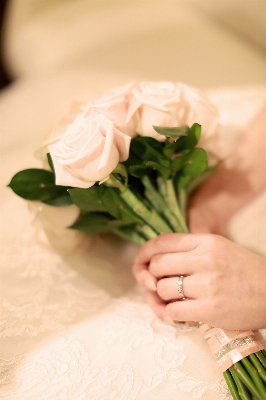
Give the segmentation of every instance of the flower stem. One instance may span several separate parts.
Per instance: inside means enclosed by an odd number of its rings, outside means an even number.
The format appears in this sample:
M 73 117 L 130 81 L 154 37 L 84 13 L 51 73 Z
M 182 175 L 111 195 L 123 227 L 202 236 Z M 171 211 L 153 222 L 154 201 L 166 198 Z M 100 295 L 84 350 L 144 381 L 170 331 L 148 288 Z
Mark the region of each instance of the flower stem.
M 136 231 L 145 236 L 147 241 L 148 240 L 157 237 L 158 235 L 149 225 L 145 224 L 144 225 L 135 227 Z
M 183 215 L 178 203 L 173 185 L 173 184 L 172 180 L 168 180 L 166 181 L 167 199 L 168 203 L 171 210 L 175 215 L 178 221 L 181 228 L 180 232 L 183 232 L 188 233 L 188 228 L 185 219 L 184 215 Z
M 255 353 L 255 354 L 259 360 L 262 365 L 263 365 L 265 371 L 266 369 L 266 359 L 263 354 L 263 351 L 259 351 Z
M 240 398 L 240 399 L 247 400 L 251 400 L 251 396 L 249 391 L 247 389 L 245 385 L 239 378 L 236 372 L 232 369 L 230 369 L 230 371 L 236 384 Z
M 133 228 L 131 232 L 129 232 L 118 228 L 112 231 L 117 235 L 122 238 L 130 241 L 135 243 L 136 244 L 141 245 L 145 243 L 146 241 L 147 240 L 143 237 L 134 229 Z
M 188 229 L 185 216 L 186 214 L 187 198 L 187 194 L 185 189 L 181 189 L 178 191 L 180 206 L 179 206 L 173 185 L 172 180 L 165 181 L 160 175 L 157 179 L 157 184 L 161 195 L 167 204 L 174 217 L 177 222 L 178 228 L 174 232 L 183 232 L 187 233 Z
M 249 357 L 246 357 L 241 360 L 248 373 L 249 373 L 252 378 L 254 383 L 260 394 L 263 400 L 266 400 L 266 389 L 260 377 L 258 370 L 255 369 L 252 364 L 249 360 Z
M 167 198 L 166 181 L 160 176 L 158 176 L 157 181 L 158 188 L 161 195 L 166 201 L 167 203 Z
M 134 213 L 138 215 L 159 234 L 166 233 L 170 233 L 173 231 L 154 209 L 150 210 L 146 207 L 143 201 L 139 200 L 137 196 L 129 189 L 124 190 L 126 191 L 121 191 L 120 195 L 131 208 L 134 212 Z
M 173 232 L 180 232 L 182 228 L 180 225 L 178 220 L 173 212 L 169 209 L 168 205 L 165 200 L 153 185 L 149 178 L 145 175 L 142 179 L 143 184 L 146 189 L 145 195 L 152 205 L 157 211 L 159 213 L 165 218 L 171 227 Z
M 181 212 L 184 217 L 185 217 L 186 213 L 187 205 L 187 194 L 186 189 L 182 189 L 182 188 L 178 190 L 178 195 L 180 207 Z
M 230 369 L 223 373 L 223 375 L 225 379 L 232 396 L 234 400 L 241 400 L 241 398 L 238 392 L 238 390 L 235 382 L 232 376 L 233 376 L 232 370 L 231 372 Z
M 245 359 L 242 359 L 240 363 L 240 361 L 234 364 L 232 368 L 237 374 L 240 380 L 241 380 L 256 399 L 257 400 L 265 400 L 265 396 L 264 395 L 262 396 L 255 383 L 254 376 L 254 374 L 248 374 L 244 368 L 243 367 L 241 363 Z
M 266 371 L 264 367 L 260 362 L 258 358 L 257 358 L 255 354 L 251 354 L 249 357 L 254 367 L 258 373 L 261 379 L 266 383 Z M 266 387 L 265 390 L 266 392 Z

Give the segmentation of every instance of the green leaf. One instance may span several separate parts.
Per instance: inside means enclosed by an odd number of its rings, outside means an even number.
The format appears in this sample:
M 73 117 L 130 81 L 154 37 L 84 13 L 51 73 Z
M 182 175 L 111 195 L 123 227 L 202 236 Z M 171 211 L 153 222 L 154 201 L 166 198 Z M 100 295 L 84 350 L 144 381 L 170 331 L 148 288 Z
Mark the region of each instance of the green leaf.
M 128 183 L 128 175 L 127 168 L 122 163 L 118 163 L 118 164 L 114 170 L 113 169 L 112 175 L 117 179 L 121 181 L 122 181 L 124 186 L 127 187 Z
M 143 220 L 136 214 L 133 211 L 124 200 L 120 197 L 120 191 L 114 188 L 104 187 L 106 186 L 101 186 L 101 198 L 102 202 L 106 209 L 111 215 L 119 220 L 123 221 L 127 223 L 139 223 L 143 224 Z
M 173 172 L 173 174 L 177 173 L 178 171 L 182 169 L 185 164 L 187 160 L 187 155 L 180 155 L 175 158 L 174 159 L 172 162 L 171 168 Z
M 183 189 L 187 187 L 190 182 L 192 178 L 191 177 L 187 175 L 183 175 L 182 173 L 177 173 L 174 178 L 173 180 L 174 182 L 174 187 L 176 187 L 178 189 Z
M 179 145 L 178 144 L 179 140 L 180 142 L 180 138 L 177 142 L 173 142 L 171 143 L 168 141 L 165 142 L 165 147 L 164 145 L 163 151 L 164 155 L 169 159 L 171 159 L 172 155 L 175 155 L 173 154 L 178 153 L 177 149 Z
M 167 168 L 170 164 L 170 161 L 164 156 L 163 151 L 164 143 L 162 143 L 153 138 L 149 137 L 138 137 L 131 141 L 130 153 L 138 159 L 142 161 L 152 161 L 161 165 Z
M 202 127 L 198 124 L 194 124 L 191 128 L 188 128 L 187 135 L 185 136 L 181 136 L 176 142 L 170 143 L 169 141 L 165 142 L 165 145 L 163 151 L 164 155 L 169 158 L 174 154 L 181 153 L 186 153 L 193 149 L 197 144 L 200 138 L 201 128 Z
M 46 154 L 48 162 L 48 163 L 50 167 L 52 172 L 55 174 L 55 171 L 53 161 L 51 156 L 50 153 L 48 153 Z
M 68 228 L 84 232 L 85 233 L 106 233 L 111 232 L 116 229 L 121 227 L 127 225 L 127 223 L 117 220 L 113 219 L 109 214 L 99 213 L 88 213 L 84 215 L 72 225 Z
M 180 137 L 189 135 L 188 134 L 189 128 L 188 126 L 176 127 L 169 127 L 153 126 L 153 129 L 159 134 L 164 136 L 173 138 L 175 141 Z
M 183 168 L 183 174 L 189 176 L 194 179 L 198 177 L 208 166 L 208 161 L 207 154 L 205 150 L 201 148 L 194 148 L 186 157 L 186 164 Z
M 14 175 L 10 182 L 8 186 L 19 196 L 25 199 L 30 200 L 36 200 L 46 202 L 55 198 L 59 196 L 66 188 L 63 186 L 58 186 L 54 184 L 55 177 L 53 172 L 41 169 L 34 169 L 29 169 L 23 170 Z
M 106 209 L 102 203 L 101 199 L 100 190 L 100 186 L 95 185 L 91 187 L 86 189 L 78 188 L 69 189 L 68 191 L 73 202 L 75 204 L 82 210 L 90 212 L 102 211 L 106 211 Z
M 201 127 L 199 124 L 195 123 L 192 127 L 188 129 L 188 131 L 187 136 L 179 137 L 181 138 L 177 141 L 173 143 L 165 143 L 165 146 L 163 150 L 164 155 L 169 158 L 174 154 L 181 153 L 186 153 L 193 149 L 197 144 L 200 138 L 201 131 Z
M 141 178 L 149 173 L 149 169 L 151 171 L 158 171 L 158 172 L 164 179 L 168 179 L 171 174 L 171 169 L 165 167 L 155 162 L 151 161 L 146 161 L 141 164 L 137 165 L 132 165 L 129 169 L 129 174 L 130 174 L 136 177 Z
M 208 165 L 207 155 L 205 150 L 200 148 L 194 148 L 190 153 L 179 156 L 173 161 L 173 168 L 175 172 L 174 181 L 175 186 L 179 188 L 185 188 L 194 180 L 200 177 L 203 172 L 207 169 Z
M 122 163 L 125 167 L 128 170 L 130 166 L 135 165 L 137 165 L 141 163 L 141 158 L 137 157 L 132 153 L 131 148 L 130 151 L 128 159 L 126 160 Z M 132 145 L 132 140 L 131 143 Z
M 206 151 L 200 148 L 196 148 L 189 152 L 189 153 L 178 156 L 172 161 L 172 170 L 174 174 L 181 170 L 183 175 L 187 175 L 194 179 L 202 173 L 206 169 L 208 165 L 208 161 Z
M 177 142 L 176 151 L 177 152 L 183 152 L 188 151 L 194 148 L 197 144 L 200 138 L 201 132 L 201 127 L 199 124 L 195 123 L 190 129 L 189 127 L 188 135 L 185 137 L 179 138 L 181 139 Z
M 131 226 L 124 226 L 116 229 L 114 232 L 116 234 L 124 239 L 129 240 L 139 245 L 145 244 L 144 243 L 148 240 L 140 233 L 142 232 L 137 231 L 134 226 L 130 225 Z
M 43 201 L 44 203 L 52 206 L 61 207 L 68 206 L 73 204 L 73 202 L 67 190 L 61 194 L 53 199 L 47 201 Z

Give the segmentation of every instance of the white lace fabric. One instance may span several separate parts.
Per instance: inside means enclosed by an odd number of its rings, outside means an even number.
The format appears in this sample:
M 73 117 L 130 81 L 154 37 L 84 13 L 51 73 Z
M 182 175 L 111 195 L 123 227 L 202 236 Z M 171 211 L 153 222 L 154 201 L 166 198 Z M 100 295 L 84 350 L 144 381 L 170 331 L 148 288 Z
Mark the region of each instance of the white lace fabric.
M 5 192 L 2 202 L 1 215 L 3 226 L 1 237 L 1 293 L 0 368 L 0 398 L 4 400 L 89 400 L 158 400 L 164 398 L 168 400 L 191 400 L 195 399 L 212 400 L 227 400 L 232 399 L 224 380 L 206 344 L 196 328 L 188 328 L 181 324 L 173 327 L 159 320 L 145 302 L 143 291 L 136 286 L 130 269 L 136 246 L 115 238 L 91 238 L 86 246 L 82 246 L 71 252 L 59 253 L 47 244 L 40 242 L 32 223 L 32 217 L 23 201 L 10 192 Z M 260 215 L 259 226 L 265 226 L 265 194 L 240 214 L 230 228 L 236 242 L 241 232 L 240 220 L 255 212 Z M 4 161 L 7 174 L 15 172 L 17 156 L 26 157 L 25 148 L 10 150 Z M 254 248 L 259 249 L 252 226 L 249 237 L 246 231 L 245 243 L 255 241 Z M 226 115 L 227 100 L 213 94 L 213 99 L 225 105 L 222 115 Z M 239 123 L 235 131 L 238 135 L 241 129 Z M 260 331 L 262 335 L 266 338 L 266 331 Z M 228 92 L 227 99 L 234 95 Z M 231 116 L 232 126 L 235 119 Z M 250 92 L 247 101 L 251 101 Z
M 145 303 L 142 291 L 133 286 L 128 265 L 122 265 L 123 256 L 117 258 L 119 262 L 118 271 L 110 276 L 110 265 L 100 265 L 107 260 L 100 260 L 97 273 L 99 279 L 105 277 L 111 287 L 111 293 L 94 283 L 96 276 L 89 281 L 90 259 L 79 271 L 71 266 L 52 250 L 36 242 L 33 236 L 34 231 L 29 225 L 16 237 L 6 238 L 4 251 L 2 257 L 5 284 L 2 295 L 1 358 L 1 398 L 10 400 L 31 399 L 152 399 L 166 398 L 171 399 L 213 398 L 226 399 L 227 391 L 217 367 L 197 330 L 180 325 L 175 328 L 160 321 Z M 120 290 L 116 277 L 122 268 L 127 269 L 124 278 L 132 284 L 128 290 Z M 85 254 L 79 254 L 71 262 L 84 262 Z M 105 250 L 101 242 L 102 251 L 110 251 L 109 245 Z M 123 244 L 119 240 L 116 249 Z M 204 370 L 198 363 L 199 358 Z

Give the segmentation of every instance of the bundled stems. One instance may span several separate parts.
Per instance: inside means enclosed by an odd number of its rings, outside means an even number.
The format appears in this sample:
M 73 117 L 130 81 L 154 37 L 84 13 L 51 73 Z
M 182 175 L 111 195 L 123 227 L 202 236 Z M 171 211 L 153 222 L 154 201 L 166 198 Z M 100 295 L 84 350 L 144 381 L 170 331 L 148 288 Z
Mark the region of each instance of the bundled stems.
M 153 229 L 157 232 L 157 235 L 163 233 L 169 233 L 173 231 L 166 222 L 160 216 L 154 209 L 149 210 L 144 203 L 140 200 L 138 198 L 130 189 L 126 189 L 125 191 L 121 191 L 120 195 L 134 212 L 134 213 L 138 215 Z
M 234 369 L 232 367 L 231 373 L 237 388 L 238 392 L 239 398 L 245 400 L 250 400 L 250 393 L 247 389 L 246 387 L 240 379 Z M 230 372 L 229 373 L 230 375 Z
M 146 241 L 146 239 L 140 234 L 135 230 L 129 231 L 131 232 L 127 231 L 118 228 L 113 231 L 117 236 L 130 241 L 136 243 L 134 244 L 140 245 L 144 244 Z
M 255 387 L 260 395 L 262 400 L 266 400 L 266 388 L 263 383 L 260 377 L 258 370 L 254 368 L 252 364 L 249 360 L 250 357 L 246 357 L 246 358 L 241 359 L 242 363 L 251 377 Z
M 149 225 L 145 224 L 141 226 L 137 226 L 136 228 L 139 233 L 144 235 L 147 241 L 154 238 L 158 236 L 157 234 Z
M 234 379 L 239 392 L 239 396 L 244 396 L 243 394 L 244 392 L 246 397 L 241 397 L 244 399 L 251 400 L 266 400 L 266 388 L 255 369 L 251 364 L 249 360 L 250 356 L 244 358 L 240 361 L 236 363 L 231 367 L 227 370 L 230 372 Z M 247 389 L 243 392 L 243 386 Z M 239 381 L 242 383 L 239 385 Z M 250 396 L 249 391 L 251 394 Z
M 266 355 L 264 355 L 264 351 L 262 351 L 264 350 L 260 351 L 256 353 L 255 354 L 264 368 L 264 370 L 263 370 L 266 375 L 265 369 L 266 371 Z
M 234 400 L 241 400 L 241 398 L 239 394 L 239 390 L 234 379 L 233 378 L 233 373 L 232 373 L 228 370 L 226 371 L 225 371 L 223 375 L 224 375 L 225 380 L 231 393 Z
M 173 207 L 169 206 L 162 196 L 156 189 L 153 185 L 148 177 L 144 175 L 142 182 L 146 189 L 145 195 L 151 203 L 153 207 L 157 210 L 157 212 L 162 214 L 162 215 L 167 221 L 167 222 L 171 227 L 173 232 L 183 232 L 186 228 L 184 223 L 184 219 L 179 208 L 177 213 L 173 212 Z M 178 207 L 178 204 L 175 208 L 175 212 Z M 166 188 L 167 190 L 167 185 Z
M 184 188 L 178 190 L 179 197 L 178 195 L 179 199 L 180 208 L 182 215 L 186 216 L 187 202 L 187 193 L 186 189 L 182 189 Z
M 260 361 L 260 356 L 258 353 L 260 352 L 255 353 L 257 354 L 251 354 L 249 357 L 255 369 L 258 373 L 260 378 L 266 383 L 266 372 L 263 365 Z M 262 355 L 261 359 L 263 357 Z M 266 387 L 265 390 L 266 392 Z
M 182 194 L 182 203 L 181 207 L 179 206 L 172 180 L 167 180 L 166 182 L 166 186 L 167 200 L 170 208 L 175 215 L 177 219 L 179 222 L 180 228 L 181 226 L 180 232 L 188 233 L 188 228 L 186 222 L 186 202 L 185 197 L 186 199 L 185 190 L 181 188 Z M 181 193 L 179 188 L 178 194 Z

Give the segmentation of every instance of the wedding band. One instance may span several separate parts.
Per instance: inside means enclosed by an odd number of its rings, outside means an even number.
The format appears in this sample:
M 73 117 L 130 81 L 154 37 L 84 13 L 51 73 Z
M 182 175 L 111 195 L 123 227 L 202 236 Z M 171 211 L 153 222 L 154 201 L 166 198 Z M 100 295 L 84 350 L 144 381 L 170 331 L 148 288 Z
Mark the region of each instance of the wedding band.
M 183 291 L 183 280 L 185 276 L 181 275 L 182 276 L 178 276 L 177 286 L 178 290 L 178 292 L 179 296 L 183 299 L 185 299 L 185 297 Z

